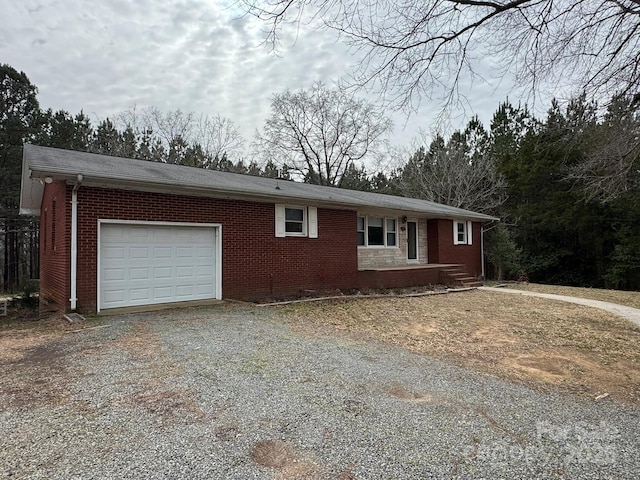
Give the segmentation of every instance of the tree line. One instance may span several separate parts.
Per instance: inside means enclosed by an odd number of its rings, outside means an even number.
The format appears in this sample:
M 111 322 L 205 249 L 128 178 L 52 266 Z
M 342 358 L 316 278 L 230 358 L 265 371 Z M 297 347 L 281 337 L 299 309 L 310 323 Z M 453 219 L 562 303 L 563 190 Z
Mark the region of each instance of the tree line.
M 634 96 L 619 94 L 600 105 L 583 94 L 562 105 L 554 99 L 544 119 L 536 118 L 525 105 L 514 105 L 507 101 L 500 103 L 487 128 L 476 118 L 471 119 L 464 130 L 454 132 L 446 138 L 437 134 L 430 142 L 427 138 L 399 167 L 387 174 L 378 172 L 368 175 L 364 169 L 353 169 L 349 177 L 349 187 L 426 199 L 499 217 L 502 221 L 484 225 L 488 277 L 502 279 L 524 279 L 544 283 L 640 290 L 640 104 Z
M 7 65 L 0 65 L 0 220 L 2 272 L 1 286 L 4 291 L 17 291 L 28 278 L 37 278 L 38 221 L 18 215 L 22 142 L 27 141 L 41 145 L 169 163 L 426 199 L 497 216 L 501 221 L 485 225 L 488 275 L 498 278 L 528 277 L 531 281 L 600 287 L 640 289 L 640 177 L 639 150 L 640 126 L 639 104 L 632 95 L 617 94 L 601 106 L 582 95 L 562 106 L 554 100 L 544 119 L 535 118 L 525 106 L 500 103 L 487 128 L 475 117 L 461 130 L 431 138 L 424 136 L 416 146 L 402 149 L 393 168 L 379 168 L 389 163 L 390 150 L 383 139 L 392 126 L 382 109 L 338 90 L 317 83 L 308 91 L 276 93 L 264 129 L 256 135 L 250 162 L 243 158 L 244 142 L 232 121 L 221 116 L 205 117 L 179 111 L 164 113 L 155 108 L 131 109 L 111 119 L 100 120 L 95 127 L 83 112 L 73 115 L 65 111 L 40 110 L 36 89 L 26 75 Z

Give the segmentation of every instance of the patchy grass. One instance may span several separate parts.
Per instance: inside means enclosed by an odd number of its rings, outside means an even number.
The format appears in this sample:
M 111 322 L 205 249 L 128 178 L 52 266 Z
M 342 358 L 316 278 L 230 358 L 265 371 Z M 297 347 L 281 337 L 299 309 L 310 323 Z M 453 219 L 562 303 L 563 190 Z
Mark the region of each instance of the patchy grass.
M 113 346 L 119 348 L 128 354 L 129 357 L 138 361 L 148 361 L 160 356 L 162 347 L 160 338 L 158 334 L 152 331 L 150 324 L 148 320 L 144 320 L 133 323 L 129 332 L 118 337 Z
M 0 367 L 4 373 L 0 377 L 0 391 L 5 395 L 4 399 L 8 404 L 16 406 L 35 406 L 45 404 L 55 404 L 64 400 L 68 396 L 67 385 L 65 356 L 55 342 L 70 328 L 68 322 L 56 317 L 40 321 L 32 321 L 31 317 L 26 317 L 21 313 L 8 318 L 4 317 L 0 323 Z
M 0 362 L 17 362 L 22 360 L 27 352 L 42 345 L 46 344 L 59 337 L 72 328 L 69 323 L 60 316 L 53 316 L 47 319 L 38 321 L 37 315 L 33 317 L 33 312 L 29 315 L 21 310 L 20 314 L 4 317 L 0 317 Z
M 532 297 L 524 297 L 479 291 L 471 291 L 457 294 L 411 298 L 370 299 L 308 303 L 279 307 L 294 329 L 317 335 L 344 335 L 360 341 L 381 341 L 433 356 L 455 364 L 542 389 L 551 387 L 592 397 L 606 393 L 617 400 L 640 404 L 640 329 L 620 317 L 589 307 Z M 410 399 L 414 392 L 405 392 Z
M 508 288 L 518 289 L 549 294 L 564 295 L 615 303 L 640 309 L 640 292 L 603 289 L 561 286 L 538 284 L 531 283 L 527 284 L 519 284 L 507 285 Z
M 18 300 L 14 300 L 7 303 L 7 316 L 0 316 L 0 330 L 20 328 L 20 324 L 30 325 L 37 321 L 50 319 L 54 316 L 49 313 L 40 313 L 37 304 L 33 305 L 25 304 Z

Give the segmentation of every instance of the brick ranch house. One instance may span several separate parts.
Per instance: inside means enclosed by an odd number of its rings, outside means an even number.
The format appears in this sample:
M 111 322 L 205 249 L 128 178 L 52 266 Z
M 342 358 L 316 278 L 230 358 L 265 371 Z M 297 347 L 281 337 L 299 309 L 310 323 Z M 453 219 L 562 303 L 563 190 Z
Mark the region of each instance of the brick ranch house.
M 221 298 L 251 300 L 298 293 L 302 290 L 324 290 L 366 288 L 387 288 L 471 281 L 482 275 L 482 224 L 497 218 L 428 201 L 173 165 L 36 146 L 24 145 L 20 213 L 40 216 L 40 299 L 45 304 L 63 311 L 95 312 L 113 308 Z

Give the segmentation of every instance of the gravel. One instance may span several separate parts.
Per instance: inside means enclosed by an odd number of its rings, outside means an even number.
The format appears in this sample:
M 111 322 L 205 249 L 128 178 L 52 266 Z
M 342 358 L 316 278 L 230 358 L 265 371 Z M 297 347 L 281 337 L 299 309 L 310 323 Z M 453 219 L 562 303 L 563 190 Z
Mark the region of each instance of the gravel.
M 86 326 L 108 326 L 53 337 L 13 364 L 4 363 L 0 397 L 0 475 L 13 478 L 82 479 L 124 478 L 357 479 L 472 478 L 501 479 L 525 478 L 636 479 L 640 473 L 640 409 L 605 399 L 597 402 L 562 394 L 539 392 L 390 346 L 296 333 L 279 320 L 279 310 L 236 305 L 96 318 Z

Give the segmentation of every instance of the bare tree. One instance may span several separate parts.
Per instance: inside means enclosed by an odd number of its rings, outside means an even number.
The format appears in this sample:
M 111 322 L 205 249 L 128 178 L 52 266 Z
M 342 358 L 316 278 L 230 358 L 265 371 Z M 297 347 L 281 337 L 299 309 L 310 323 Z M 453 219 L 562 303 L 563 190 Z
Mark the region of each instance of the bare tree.
M 400 188 L 405 195 L 484 213 L 495 213 L 497 208 L 506 200 L 506 182 L 503 176 L 497 171 L 494 159 L 490 149 L 489 136 L 477 119 L 473 119 L 464 133 L 455 132 L 447 142 L 440 135 L 433 141 L 428 150 L 422 147 L 412 156 L 400 175 Z
M 166 147 L 168 147 L 181 139 L 187 142 L 191 137 L 194 126 L 194 113 L 185 114 L 180 110 L 166 112 L 162 112 L 156 107 L 150 107 L 143 110 L 142 115 L 143 124 L 146 129 L 152 131 L 161 138 Z
M 275 164 L 286 167 L 289 172 L 303 177 L 306 182 L 323 185 L 340 186 L 343 175 L 349 168 L 373 155 L 381 143 L 382 137 L 391 129 L 392 123 L 384 114 L 383 110 L 363 100 L 354 98 L 337 89 L 328 89 L 318 82 L 308 91 L 303 90 L 294 93 L 288 90 L 273 97 L 270 114 L 266 121 L 263 131 L 257 133 L 256 144 Z
M 244 141 L 236 125 L 229 119 L 218 114 L 214 116 L 200 116 L 196 129 L 195 139 L 206 153 L 213 158 L 221 159 L 224 155 L 241 150 L 244 144 Z
M 488 68 L 502 75 L 507 72 L 515 76 L 516 85 L 527 86 L 534 94 L 541 82 L 599 96 L 610 96 L 615 92 L 626 94 L 640 94 L 640 0 L 407 0 L 237 0 L 248 14 L 258 17 L 269 26 L 265 41 L 277 49 L 282 28 L 289 23 L 314 23 L 337 31 L 351 48 L 363 58 L 353 73 L 354 85 L 365 86 L 386 95 L 387 100 L 399 107 L 414 107 L 423 98 L 443 100 L 450 105 L 460 101 L 459 90 L 460 79 L 483 73 Z
M 212 167 L 214 161 L 228 155 L 239 154 L 243 147 L 244 141 L 237 127 L 232 120 L 218 114 L 214 116 L 201 115 L 198 119 L 194 113 L 184 113 L 180 110 L 165 112 L 160 111 L 157 107 L 138 109 L 134 106 L 118 116 L 118 123 L 123 130 L 130 131 L 137 137 L 138 143 L 146 143 L 156 148 L 161 148 L 171 156 L 172 151 L 178 156 L 177 152 L 191 149 L 197 152 L 197 156 L 202 157 L 203 161 L 198 163 L 202 167 L 208 168 Z

